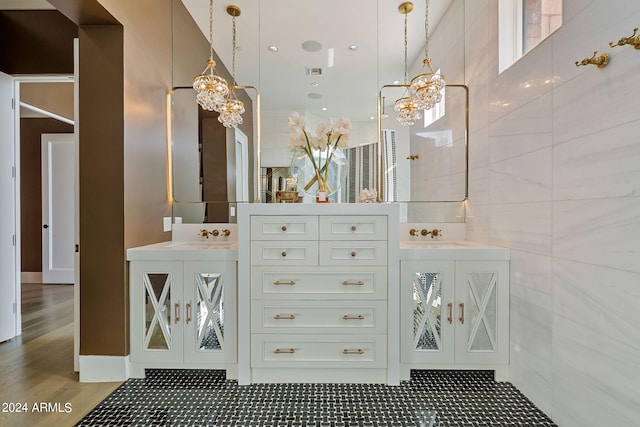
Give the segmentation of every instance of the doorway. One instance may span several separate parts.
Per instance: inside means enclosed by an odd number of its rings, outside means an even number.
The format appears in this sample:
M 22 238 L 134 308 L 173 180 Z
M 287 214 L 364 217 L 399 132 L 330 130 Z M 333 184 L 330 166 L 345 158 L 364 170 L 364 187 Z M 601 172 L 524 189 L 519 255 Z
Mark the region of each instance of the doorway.
M 1 156 L 3 160 L 8 162 L 8 167 L 2 169 L 12 171 L 12 178 L 9 182 L 12 205 L 3 210 L 2 233 L 13 237 L 13 243 L 8 249 L 11 256 L 2 257 L 8 268 L 3 268 L 3 276 L 11 273 L 11 277 L 0 282 L 0 294 L 12 297 L 1 300 L 11 305 L 10 310 L 1 309 L 7 318 L 2 317 L 0 325 L 3 332 L 2 338 L 6 340 L 21 334 L 21 282 L 42 282 L 42 266 L 41 249 L 42 245 L 41 172 L 41 134 L 46 133 L 70 133 L 75 146 L 73 113 L 75 102 L 75 86 L 73 76 L 48 77 L 42 76 L 13 77 L 4 75 L 3 82 L 8 81 L 11 90 L 2 91 L 2 99 L 12 99 L 15 107 L 1 115 L 2 120 L 8 120 L 11 135 L 3 135 L 3 154 L 5 150 L 9 155 Z M 64 98 L 55 88 L 51 93 L 46 86 L 55 87 L 61 84 L 70 86 L 63 90 L 69 94 L 71 114 L 52 105 L 51 101 L 59 104 Z M 7 335 L 5 330 L 11 329 L 11 334 Z M 72 210 L 77 202 L 72 200 Z M 72 163 L 73 173 L 75 177 L 75 167 Z M 70 281 L 64 283 L 74 283 L 73 277 Z M 33 92 L 39 96 L 33 97 Z M 76 240 L 72 234 L 71 239 Z

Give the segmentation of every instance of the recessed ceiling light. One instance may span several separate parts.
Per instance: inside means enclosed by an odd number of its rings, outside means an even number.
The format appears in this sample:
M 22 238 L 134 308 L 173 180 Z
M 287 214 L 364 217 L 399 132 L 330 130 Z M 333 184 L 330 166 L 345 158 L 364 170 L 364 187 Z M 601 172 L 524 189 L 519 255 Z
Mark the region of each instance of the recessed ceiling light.
M 327 107 L 323 107 L 322 110 L 323 111 L 327 111 Z
M 278 47 L 274 45 L 269 45 L 267 49 L 272 52 L 276 52 L 278 51 Z
M 370 116 L 370 119 L 373 120 L 375 119 L 375 116 Z
M 319 85 L 319 83 L 317 82 L 312 82 L 311 85 L 313 87 L 318 87 Z
M 311 52 L 316 52 L 322 49 L 322 44 L 319 42 L 314 40 L 310 40 L 302 43 L 302 47 L 304 51 Z
M 394 79 L 393 84 L 398 84 L 401 82 L 397 80 L 395 80 Z
M 352 51 L 357 51 L 359 47 L 358 45 L 353 44 L 348 46 L 348 49 Z

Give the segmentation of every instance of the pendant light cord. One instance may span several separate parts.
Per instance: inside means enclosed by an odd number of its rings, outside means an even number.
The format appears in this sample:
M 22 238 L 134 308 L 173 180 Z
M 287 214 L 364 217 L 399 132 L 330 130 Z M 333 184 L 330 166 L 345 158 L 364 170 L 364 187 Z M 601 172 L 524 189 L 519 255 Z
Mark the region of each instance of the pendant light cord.
M 425 29 L 425 43 L 424 47 L 425 59 L 429 58 L 428 44 L 429 38 L 429 0 L 425 0 L 425 21 L 424 25 Z
M 210 51 L 210 60 L 213 61 L 213 0 L 210 0 L 209 11 L 209 31 Z
M 407 49 L 408 44 L 407 27 L 407 17 L 408 13 L 404 13 L 404 83 L 407 84 L 408 78 L 408 70 L 407 66 L 408 58 Z
M 232 76 L 233 84 L 237 86 L 236 75 L 236 16 L 232 14 Z

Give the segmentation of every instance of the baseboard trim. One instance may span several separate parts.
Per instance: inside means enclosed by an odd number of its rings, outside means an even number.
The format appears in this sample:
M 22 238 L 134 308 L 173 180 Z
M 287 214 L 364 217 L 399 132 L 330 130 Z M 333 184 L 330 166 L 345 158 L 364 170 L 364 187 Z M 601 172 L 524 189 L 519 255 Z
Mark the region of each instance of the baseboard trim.
M 21 282 L 24 283 L 42 283 L 42 272 L 21 272 Z
M 79 382 L 108 382 L 125 381 L 130 377 L 129 366 L 129 356 L 91 356 L 79 355 Z

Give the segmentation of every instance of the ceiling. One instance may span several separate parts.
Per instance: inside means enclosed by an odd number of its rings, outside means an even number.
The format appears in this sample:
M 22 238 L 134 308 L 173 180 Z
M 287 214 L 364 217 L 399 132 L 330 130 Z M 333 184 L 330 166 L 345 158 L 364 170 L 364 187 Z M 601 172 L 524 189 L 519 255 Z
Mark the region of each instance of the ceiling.
M 397 10 L 402 0 L 236 0 L 222 1 L 214 1 L 213 23 L 213 47 L 230 70 L 232 62 L 232 17 L 225 12 L 228 5 L 233 4 L 241 8 L 242 13 L 236 20 L 237 30 L 236 79 L 240 85 L 257 86 L 261 94 L 262 110 L 305 111 L 319 116 L 348 117 L 353 121 L 365 121 L 377 116 L 377 93 L 382 85 L 404 80 L 404 15 Z M 414 1 L 414 10 L 408 16 L 408 64 L 421 63 L 423 58 L 425 6 L 424 1 Z M 208 39 L 209 35 L 209 0 L 181 0 Z M 431 33 L 453 0 L 432 0 L 429 7 Z M 323 47 L 314 52 L 305 51 L 301 45 L 306 41 L 318 41 Z M 322 68 L 323 75 L 318 76 L 305 74 L 306 68 Z M 203 52 L 203 69 L 209 53 Z M 278 52 L 269 51 L 268 46 L 277 46 Z M 358 50 L 350 50 L 349 45 L 356 45 Z
M 0 10 L 50 10 L 55 8 L 49 4 L 46 0 L 0 0 Z
M 353 121 L 366 121 L 377 115 L 377 94 L 381 86 L 404 80 L 404 16 L 397 9 L 403 0 L 215 0 L 213 14 L 214 48 L 228 69 L 232 69 L 232 17 L 226 13 L 227 6 L 233 4 L 241 8 L 241 15 L 236 18 L 237 31 L 236 78 L 238 84 L 257 87 L 261 95 L 261 107 L 263 111 L 297 111 L 310 113 L 322 117 L 348 117 Z M 408 65 L 419 63 L 423 60 L 425 1 L 418 0 L 413 3 L 414 9 L 408 16 Z M 209 34 L 209 0 L 181 0 L 208 40 Z M 0 0 L 0 10 L 21 9 L 54 9 L 46 0 Z M 431 0 L 429 6 L 430 33 L 434 30 L 453 0 Z M 304 50 L 302 44 L 306 41 L 317 41 L 321 46 L 320 50 L 311 52 Z M 323 75 L 307 75 L 306 68 L 320 68 Z M 203 54 L 203 70 L 209 55 L 205 50 Z M 278 52 L 269 51 L 268 46 L 277 46 Z M 358 50 L 349 50 L 350 45 L 356 45 Z

